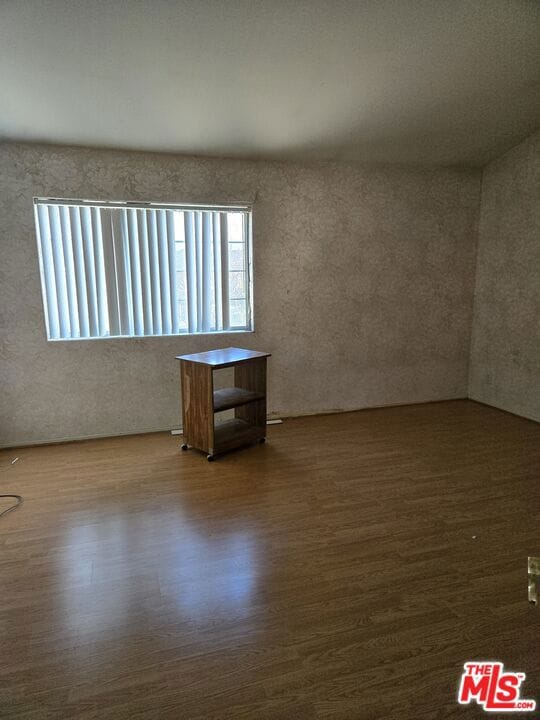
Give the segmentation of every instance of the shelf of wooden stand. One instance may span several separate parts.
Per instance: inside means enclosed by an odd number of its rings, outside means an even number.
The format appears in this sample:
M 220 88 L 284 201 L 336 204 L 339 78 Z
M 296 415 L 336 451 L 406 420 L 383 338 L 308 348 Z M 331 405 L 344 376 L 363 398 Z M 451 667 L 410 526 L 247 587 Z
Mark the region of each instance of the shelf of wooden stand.
M 214 453 L 221 452 L 254 442 L 264 437 L 265 433 L 265 429 L 258 426 L 251 425 L 242 419 L 235 418 L 216 425 L 214 432 Z
M 230 387 L 213 391 L 213 400 L 214 412 L 218 412 L 238 407 L 256 401 L 264 399 L 265 393 L 255 392 L 236 387 Z

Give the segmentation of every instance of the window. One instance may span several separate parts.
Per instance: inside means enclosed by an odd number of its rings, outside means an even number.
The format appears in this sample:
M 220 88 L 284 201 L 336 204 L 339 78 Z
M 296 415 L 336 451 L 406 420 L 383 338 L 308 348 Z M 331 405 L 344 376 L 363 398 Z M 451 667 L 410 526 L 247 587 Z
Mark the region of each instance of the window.
M 201 206 L 145 204 L 35 199 L 35 214 L 46 325 L 49 340 L 88 338 L 147 336 L 238 331 L 252 330 L 251 278 L 251 210 L 249 206 Z

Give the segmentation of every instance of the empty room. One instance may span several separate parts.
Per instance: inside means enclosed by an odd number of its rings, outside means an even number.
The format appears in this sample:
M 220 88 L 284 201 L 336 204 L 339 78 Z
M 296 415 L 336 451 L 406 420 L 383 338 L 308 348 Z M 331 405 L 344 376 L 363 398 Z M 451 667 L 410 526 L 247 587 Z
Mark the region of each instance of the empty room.
M 19 720 L 462 720 L 493 716 L 535 718 L 540 706 L 540 21 L 540 1 L 528 0 L 2 0 L 0 9 L 0 719 Z

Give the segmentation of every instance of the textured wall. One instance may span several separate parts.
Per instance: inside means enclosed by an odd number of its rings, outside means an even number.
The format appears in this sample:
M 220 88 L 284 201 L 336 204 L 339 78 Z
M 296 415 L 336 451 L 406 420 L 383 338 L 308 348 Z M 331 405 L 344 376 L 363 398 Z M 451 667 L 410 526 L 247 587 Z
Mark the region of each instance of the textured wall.
M 481 207 L 469 393 L 472 398 L 521 415 L 540 421 L 540 132 L 486 167 L 483 174 Z
M 2 401 L 0 411 L 0 445 L 168 428 L 180 424 L 177 354 L 235 345 L 271 351 L 269 378 L 269 408 L 272 413 L 287 415 L 466 396 L 480 179 L 478 173 L 453 170 L 356 169 L 337 165 L 305 165 L 201 159 L 172 156 L 5 143 L 0 149 L 0 306 Z M 45 336 L 31 197 L 37 196 L 139 200 L 219 202 L 254 200 L 255 333 L 239 335 L 81 341 L 47 343 Z

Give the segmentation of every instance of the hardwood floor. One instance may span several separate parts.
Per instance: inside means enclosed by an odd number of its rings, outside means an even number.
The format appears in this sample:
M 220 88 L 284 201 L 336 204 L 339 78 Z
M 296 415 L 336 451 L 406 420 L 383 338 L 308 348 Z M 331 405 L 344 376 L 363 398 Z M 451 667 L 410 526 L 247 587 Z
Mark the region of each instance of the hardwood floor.
M 163 433 L 0 452 L 0 492 L 22 493 L 25 505 L 0 519 L 0 718 L 212 720 L 316 720 L 474 718 L 485 715 L 478 706 L 458 706 L 455 694 L 464 661 L 501 659 L 509 668 L 528 673 L 522 695 L 540 700 L 540 610 L 527 603 L 527 555 L 540 555 L 539 511 L 540 429 L 536 424 L 466 400 L 290 420 L 269 428 L 269 442 L 208 463 L 201 454 L 180 452 L 180 439 Z

